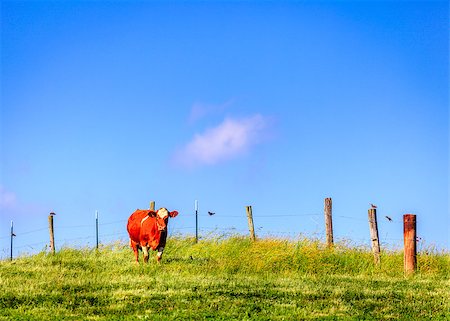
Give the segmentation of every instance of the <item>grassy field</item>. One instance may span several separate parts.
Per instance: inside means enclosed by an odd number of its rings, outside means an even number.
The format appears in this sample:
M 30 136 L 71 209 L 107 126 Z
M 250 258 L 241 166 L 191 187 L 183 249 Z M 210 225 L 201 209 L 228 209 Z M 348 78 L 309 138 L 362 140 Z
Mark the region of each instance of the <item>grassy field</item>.
M 450 320 L 450 255 L 441 253 L 423 253 L 418 256 L 419 271 L 412 277 L 403 276 L 403 258 L 401 252 L 385 253 L 382 257 L 382 267 L 374 267 L 371 251 L 338 245 L 333 249 L 325 249 L 321 243 L 308 240 L 293 241 L 265 239 L 253 243 L 239 236 L 229 238 L 204 240 L 194 245 L 191 238 L 171 238 L 168 242 L 163 263 L 158 265 L 154 260 L 148 265 L 134 264 L 132 250 L 122 244 L 104 246 L 98 251 L 90 249 L 63 249 L 54 256 L 44 253 L 17 259 L 12 262 L 0 261 L 0 320 L 254 320 Z

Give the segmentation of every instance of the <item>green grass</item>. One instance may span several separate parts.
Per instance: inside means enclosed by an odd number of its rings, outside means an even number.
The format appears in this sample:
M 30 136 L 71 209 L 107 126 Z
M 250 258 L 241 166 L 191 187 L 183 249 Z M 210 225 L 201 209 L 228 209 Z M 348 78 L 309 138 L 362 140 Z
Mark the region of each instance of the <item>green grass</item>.
M 253 243 L 239 236 L 221 239 L 209 239 L 193 245 L 193 239 L 171 238 L 168 242 L 162 265 L 153 260 L 147 265 L 134 263 L 131 249 L 121 244 L 103 246 L 101 250 L 65 248 L 53 256 L 45 253 L 19 258 L 12 262 L 0 261 L 0 320 L 375 320 L 450 320 L 450 255 L 446 253 L 423 253 L 418 256 L 418 273 L 406 278 L 403 273 L 403 258 L 401 252 L 383 253 L 381 267 L 374 267 L 372 255 L 369 250 L 338 245 L 333 249 L 326 249 L 321 243 L 305 239 L 296 242 L 276 239 L 264 239 Z

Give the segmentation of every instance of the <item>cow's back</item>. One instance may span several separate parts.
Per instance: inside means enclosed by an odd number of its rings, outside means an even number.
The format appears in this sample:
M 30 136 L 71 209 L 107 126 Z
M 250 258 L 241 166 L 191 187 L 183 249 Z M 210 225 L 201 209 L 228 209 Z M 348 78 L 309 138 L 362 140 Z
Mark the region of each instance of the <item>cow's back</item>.
M 142 220 L 146 217 L 147 217 L 150 211 L 148 210 L 137 210 L 129 217 L 127 225 L 127 230 L 129 234 L 131 240 L 137 243 L 140 243 L 141 225 Z

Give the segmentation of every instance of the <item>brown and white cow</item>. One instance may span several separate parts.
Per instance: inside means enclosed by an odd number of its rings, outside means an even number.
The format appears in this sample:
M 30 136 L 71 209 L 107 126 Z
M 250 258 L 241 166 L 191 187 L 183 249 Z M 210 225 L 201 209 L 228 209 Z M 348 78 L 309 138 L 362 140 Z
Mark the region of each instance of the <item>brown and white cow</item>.
M 134 252 L 137 264 L 139 261 L 139 249 L 143 250 L 144 258 L 144 262 L 148 262 L 149 254 L 149 249 L 154 250 L 158 249 L 157 258 L 158 263 L 161 260 L 167 237 L 167 226 L 169 217 L 174 217 L 178 215 L 177 211 L 170 212 L 165 208 L 161 208 L 155 212 L 152 210 L 137 210 L 129 217 L 127 227 L 130 239 L 130 245 Z

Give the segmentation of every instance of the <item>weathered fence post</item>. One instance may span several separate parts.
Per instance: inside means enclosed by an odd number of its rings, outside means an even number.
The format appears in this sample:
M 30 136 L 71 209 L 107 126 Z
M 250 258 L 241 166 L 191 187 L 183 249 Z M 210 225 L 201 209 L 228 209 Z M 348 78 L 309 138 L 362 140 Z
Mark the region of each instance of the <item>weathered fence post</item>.
M 195 243 L 198 243 L 198 202 L 199 201 L 195 200 L 195 209 L 196 225 L 196 230 Z
M 53 212 L 51 212 L 48 217 L 49 224 L 50 242 L 50 250 L 52 254 L 55 254 L 55 246 L 54 237 L 54 233 L 53 216 L 56 214 Z
M 155 201 L 151 201 L 150 204 L 150 210 L 155 211 Z
M 248 221 L 250 236 L 251 240 L 254 241 L 256 240 L 255 232 L 254 227 L 252 212 L 252 207 L 250 206 L 246 206 L 246 210 Z
M 372 208 L 368 210 L 368 216 L 370 232 L 371 242 L 372 249 L 374 257 L 374 261 L 376 265 L 380 265 L 381 260 L 380 257 L 380 249 L 379 236 L 377 224 L 377 220 L 376 209 Z
M 404 268 L 405 274 L 409 275 L 415 272 L 417 264 L 417 260 L 416 233 L 416 215 L 412 214 L 403 214 L 404 232 Z
M 328 247 L 332 247 L 333 245 L 333 237 L 332 216 L 332 198 L 325 198 L 324 205 L 325 224 L 326 232 L 326 242 Z
M 13 258 L 13 237 L 15 237 L 15 236 L 13 228 L 13 222 L 11 219 L 11 233 L 10 238 L 11 236 L 10 245 L 10 259 L 12 262 Z
M 99 242 L 98 227 L 98 210 L 96 210 L 96 216 L 95 214 L 96 222 L 96 248 L 98 251 L 99 246 Z

